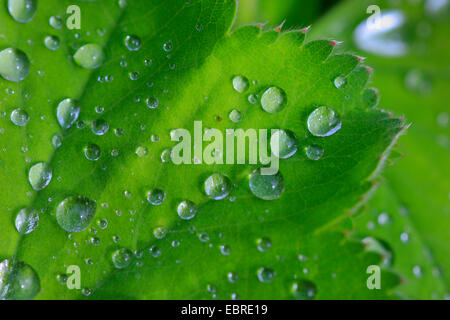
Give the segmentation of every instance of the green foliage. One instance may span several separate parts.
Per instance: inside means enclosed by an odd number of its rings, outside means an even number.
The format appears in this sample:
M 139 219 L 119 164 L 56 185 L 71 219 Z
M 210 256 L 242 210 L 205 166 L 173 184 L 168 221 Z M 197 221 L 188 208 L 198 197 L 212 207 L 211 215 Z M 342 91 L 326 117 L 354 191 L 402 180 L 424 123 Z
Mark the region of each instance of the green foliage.
M 69 1 L 49 0 L 41 4 L 32 21 L 23 25 L 13 20 L 5 9 L 0 10 L 0 49 L 12 47 L 22 50 L 30 60 L 30 74 L 19 83 L 0 79 L 0 92 L 11 92 L 1 100 L 0 207 L 0 257 L 22 260 L 33 268 L 39 277 L 41 289 L 36 299 L 129 299 L 219 298 L 276 299 L 305 298 L 305 288 L 314 288 L 313 299 L 389 298 L 398 278 L 388 271 L 382 274 L 382 290 L 368 290 L 366 268 L 380 262 L 381 256 L 364 250 L 363 244 L 347 237 L 352 224 L 346 217 L 358 209 L 371 191 L 389 149 L 402 131 L 403 122 L 378 109 L 368 86 L 371 72 L 356 55 L 332 53 L 337 43 L 328 40 L 308 41 L 306 30 L 264 32 L 250 25 L 228 33 L 235 13 L 234 1 L 130 1 L 122 8 L 114 1 L 80 2 L 83 25 L 81 31 L 51 28 L 49 16 L 63 15 Z M 216 128 L 224 132 L 228 128 L 280 128 L 292 132 L 298 138 L 298 150 L 291 158 L 279 160 L 285 190 L 278 199 L 264 200 L 255 197 L 249 186 L 249 175 L 258 167 L 254 165 L 177 165 L 161 159 L 161 154 L 175 145 L 170 139 L 171 129 L 185 128 L 193 132 L 193 120 L 203 120 L 203 128 Z M 312 136 L 307 127 L 308 117 L 318 106 L 330 106 L 339 116 L 341 129 L 324 136 Z M 105 60 L 98 69 L 85 69 L 80 61 L 70 61 L 79 48 L 90 42 L 102 46 Z M 204 192 L 204 182 L 213 173 L 225 174 L 233 184 L 230 195 L 222 200 L 211 200 Z M 81 107 L 79 119 L 69 128 L 61 129 L 56 107 L 66 98 L 76 99 Z M 25 235 L 17 233 L 14 224 L 15 215 L 25 206 L 39 212 L 39 227 Z M 34 190 L 28 179 L 29 168 L 39 162 L 45 162 L 52 171 L 51 181 L 41 190 Z M 58 216 L 82 210 L 89 221 L 93 209 L 96 215 L 87 229 L 80 223 L 72 234 Z M 60 282 L 68 265 L 80 265 L 82 290 L 69 290 Z M 10 113 L 19 106 L 28 112 L 29 120 L 25 126 L 18 126 L 9 121 Z M 269 97 L 270 109 L 263 108 L 258 100 L 271 86 L 283 89 L 270 91 L 284 97 Z M 310 160 L 303 149 L 312 145 L 321 147 L 324 151 L 319 160 Z M 42 42 L 48 34 L 60 38 L 60 48 L 52 51 Z M 179 219 L 181 200 L 196 214 L 191 220 Z M 229 120 L 229 113 L 234 109 L 240 110 L 241 122 Z M 345 75 L 346 85 L 336 87 L 335 79 Z M 143 44 L 126 42 L 130 35 L 137 36 Z M 241 80 L 233 87 L 236 75 L 245 77 L 248 83 Z M 80 59 L 92 59 L 92 53 L 85 53 Z M 150 197 L 147 192 L 156 189 L 160 191 Z

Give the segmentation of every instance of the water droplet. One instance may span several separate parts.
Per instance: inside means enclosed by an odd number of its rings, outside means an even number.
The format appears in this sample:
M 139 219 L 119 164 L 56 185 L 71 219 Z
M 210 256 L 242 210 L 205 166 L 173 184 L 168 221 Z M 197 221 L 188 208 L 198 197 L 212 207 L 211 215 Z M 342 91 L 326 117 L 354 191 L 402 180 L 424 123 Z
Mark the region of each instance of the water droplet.
M 150 97 L 146 99 L 146 104 L 148 108 L 153 109 L 158 107 L 159 103 L 159 102 L 158 98 L 154 97 Z
M 311 160 L 315 160 L 316 161 L 322 158 L 322 157 L 324 153 L 324 149 L 320 146 L 316 144 L 314 144 L 305 147 L 305 153 L 307 157 Z
M 334 80 L 334 84 L 337 89 L 344 89 L 347 85 L 347 79 L 345 75 L 338 75 Z
M 29 300 L 34 298 L 40 291 L 40 282 L 39 277 L 33 268 L 21 261 L 5 259 L 0 264 L 0 300 Z
M 386 225 L 390 223 L 391 222 L 389 214 L 385 212 L 378 214 L 378 224 L 381 225 Z
M 295 134 L 288 130 L 277 130 L 271 137 L 270 143 L 271 149 L 273 154 L 278 157 L 284 159 L 289 158 L 295 154 L 297 150 L 298 146 L 298 140 Z
M 84 152 L 85 156 L 88 160 L 95 161 L 99 159 L 101 155 L 101 150 L 99 146 L 95 144 L 89 144 L 84 148 Z
M 275 276 L 275 272 L 270 268 L 264 267 L 262 267 L 257 270 L 257 276 L 260 282 L 265 282 L 263 283 L 271 282 Z
M 403 232 L 402 234 L 401 232 L 400 239 L 403 243 L 408 243 L 410 240 L 409 234 L 407 232 Z
M 15 221 L 15 226 L 17 231 L 21 234 L 28 234 L 35 230 L 38 226 L 39 222 L 39 217 L 38 213 L 34 210 L 32 209 L 25 208 L 21 210 L 20 210 L 17 215 Z
M 177 212 L 180 218 L 184 220 L 189 220 L 193 218 L 194 218 L 198 211 L 197 205 L 193 202 L 189 200 L 185 200 L 181 202 L 180 202 L 177 208 Z
M 62 144 L 62 139 L 61 135 L 57 134 L 55 134 L 52 138 L 52 144 L 55 148 L 59 148 Z
M 241 112 L 239 110 L 233 109 L 229 114 L 229 118 L 232 122 L 237 123 L 241 121 L 242 117 Z
M 317 293 L 317 289 L 316 285 L 312 282 L 308 280 L 301 280 L 294 283 L 293 284 L 291 288 L 292 293 L 297 300 L 309 300 L 314 299 Z
M 29 171 L 29 181 L 34 190 L 41 190 L 45 188 L 50 182 L 52 178 L 52 170 L 49 165 L 43 162 L 41 162 L 32 166 Z
M 409 51 L 409 47 L 402 34 L 402 30 L 406 21 L 404 13 L 399 10 L 384 11 L 381 16 L 375 20 L 376 24 L 370 24 L 368 19 L 362 22 L 355 29 L 353 36 L 355 43 L 359 49 L 381 56 L 393 57 L 397 57 L 405 55 Z
M 78 196 L 70 196 L 61 202 L 58 206 L 56 212 L 56 218 L 59 225 L 65 230 L 69 232 L 79 232 L 84 230 L 88 227 L 95 215 L 96 210 L 97 206 L 94 201 L 86 197 Z
M 112 257 L 112 261 L 115 267 L 119 269 L 121 269 L 125 268 L 130 265 L 132 258 L 133 254 L 130 249 L 124 248 L 120 248 L 113 253 Z
M 161 227 L 157 227 L 153 230 L 153 234 L 156 239 L 162 239 L 166 236 L 167 232 L 167 228 L 163 226 L 159 226 Z
M 220 245 L 220 250 L 222 255 L 229 255 L 230 253 L 230 247 L 227 245 Z
M 229 272 L 227 275 L 227 278 L 229 282 L 234 283 L 236 282 L 239 278 L 238 274 L 237 274 L 233 272 Z
M 0 75 L 5 79 L 11 81 L 17 82 L 23 80 L 29 73 L 29 62 L 28 58 L 25 53 L 20 50 L 11 48 L 8 48 L 0 51 Z
M 266 237 L 261 238 L 257 239 L 257 247 L 260 252 L 265 252 L 269 250 L 272 246 L 272 243 L 270 239 Z
M 161 249 L 159 247 L 153 246 L 149 248 L 150 254 L 155 258 L 159 257 L 161 254 Z
M 95 69 L 99 67 L 103 64 L 105 57 L 102 47 L 97 44 L 86 44 L 78 49 L 74 55 L 74 61 L 80 66 L 87 69 Z
M 423 72 L 419 70 L 411 70 L 406 74 L 405 79 L 405 86 L 409 91 L 420 94 L 426 94 L 431 92 L 432 86 L 430 78 Z
M 241 75 L 238 75 L 234 77 L 232 81 L 233 87 L 237 92 L 241 93 L 245 92 L 248 88 L 249 86 L 249 82 L 247 78 Z
M 62 128 L 66 129 L 70 128 L 73 123 L 77 120 L 80 112 L 80 104 L 76 100 L 69 98 L 63 100 L 58 104 L 57 111 L 57 118 L 59 123 Z
M 58 282 L 62 285 L 66 285 L 68 278 L 69 277 L 65 274 L 58 274 L 57 277 L 56 276 Z
M 28 123 L 29 119 L 30 119 L 28 114 L 25 110 L 21 108 L 17 108 L 11 112 L 11 121 L 17 126 L 24 126 Z
M 264 200 L 273 200 L 279 198 L 284 191 L 284 179 L 280 172 L 273 175 L 262 175 L 260 167 L 252 172 L 249 178 L 249 186 L 253 194 L 257 197 Z
M 380 239 L 378 239 L 371 237 L 366 237 L 361 240 L 362 244 L 363 243 L 365 250 L 370 252 L 374 252 L 378 254 L 382 257 L 382 267 L 391 267 L 393 264 L 394 257 L 393 252 L 391 248 L 388 243 Z
M 415 277 L 419 278 L 423 276 L 423 272 L 421 267 L 417 265 L 413 267 L 413 273 Z
M 59 16 L 51 16 L 49 19 L 49 25 L 55 29 L 61 29 L 63 25 L 63 22 L 61 17 Z
M 141 40 L 138 36 L 134 35 L 127 35 L 125 38 L 124 43 L 128 50 L 132 51 L 136 51 L 140 49 L 142 44 Z
M 250 94 L 248 97 L 248 99 L 249 103 L 254 104 L 256 104 L 258 100 L 257 101 L 257 96 L 254 94 Z
M 210 176 L 205 180 L 204 185 L 204 190 L 207 196 L 212 199 L 216 200 L 220 200 L 228 196 L 231 191 L 232 187 L 231 181 L 224 175 L 215 173 Z
M 148 150 L 147 148 L 143 146 L 139 146 L 136 150 L 135 152 L 138 157 L 143 158 L 141 157 L 146 157 L 148 154 Z
M 324 137 L 332 135 L 338 131 L 341 127 L 341 120 L 339 116 L 332 108 L 326 106 L 322 106 L 315 109 L 309 116 L 307 122 L 308 129 L 312 135 L 320 137 Z
M 205 232 L 203 232 L 198 235 L 200 241 L 202 242 L 206 242 L 210 240 L 210 239 L 209 235 Z
M 173 44 L 171 40 L 169 40 L 163 44 L 163 47 L 164 51 L 168 52 L 172 51 L 173 47 Z
M 157 188 L 150 190 L 147 195 L 147 201 L 153 205 L 161 205 L 163 202 L 166 196 L 164 191 L 160 189 Z
M 37 10 L 37 0 L 8 0 L 8 11 L 15 21 L 22 23 L 30 22 L 33 18 Z
M 109 129 L 109 125 L 106 120 L 102 119 L 96 119 L 96 120 L 92 122 L 92 127 L 91 125 L 92 132 L 96 135 L 104 135 Z
M 269 113 L 275 114 L 283 110 L 287 103 L 287 98 L 285 92 L 281 88 L 275 87 L 269 87 L 263 94 L 261 98 L 261 105 L 264 110 Z
M 48 36 L 44 39 L 44 43 L 47 48 L 51 50 L 57 50 L 60 46 L 60 41 L 58 37 L 56 36 Z

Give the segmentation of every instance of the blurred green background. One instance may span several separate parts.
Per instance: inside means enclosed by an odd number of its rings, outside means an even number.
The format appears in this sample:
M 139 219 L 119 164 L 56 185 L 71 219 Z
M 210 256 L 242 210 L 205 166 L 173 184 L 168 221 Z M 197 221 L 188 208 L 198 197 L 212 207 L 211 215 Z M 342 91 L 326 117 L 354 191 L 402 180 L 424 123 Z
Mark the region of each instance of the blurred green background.
M 379 90 L 379 108 L 392 111 L 393 115 L 405 118 L 411 126 L 393 149 L 375 195 L 354 220 L 354 237 L 375 239 L 379 250 L 386 252 L 385 267 L 399 274 L 403 280 L 396 292 L 399 298 L 424 299 L 450 299 L 450 127 L 449 123 L 450 77 L 450 0 L 346 0 L 342 1 L 328 0 L 240 0 L 235 27 L 247 24 L 265 23 L 265 28 L 273 28 L 283 23 L 283 30 L 313 25 L 308 35 L 308 39 L 325 38 L 344 41 L 336 50 L 351 52 L 367 58 L 364 63 L 373 68 L 372 86 Z M 380 15 L 373 15 L 379 7 Z

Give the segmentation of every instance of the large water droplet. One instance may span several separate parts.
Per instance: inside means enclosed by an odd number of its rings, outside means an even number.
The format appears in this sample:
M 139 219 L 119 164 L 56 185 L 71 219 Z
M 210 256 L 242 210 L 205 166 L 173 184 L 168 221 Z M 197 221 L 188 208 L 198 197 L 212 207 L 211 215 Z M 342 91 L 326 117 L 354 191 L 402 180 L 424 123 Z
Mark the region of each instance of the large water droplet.
M 25 53 L 20 50 L 11 48 L 8 48 L 0 51 L 0 75 L 5 79 L 11 81 L 17 82 L 23 80 L 29 73 L 29 62 L 28 58 Z
M 180 202 L 177 208 L 177 212 L 180 218 L 184 220 L 189 220 L 193 218 L 194 218 L 198 211 L 198 209 L 197 205 L 193 202 L 189 200 L 185 200 L 181 202 Z
M 307 122 L 308 129 L 312 135 L 320 137 L 324 137 L 329 136 L 337 132 L 341 127 L 341 120 L 339 116 L 332 108 L 326 106 L 322 106 L 315 109 L 309 116 Z
M 133 254 L 130 249 L 124 248 L 120 248 L 113 253 L 112 258 L 113 263 L 116 268 L 121 269 L 125 268 L 130 265 L 132 258 Z
M 287 101 L 287 98 L 285 93 L 281 88 L 275 87 L 269 87 L 263 94 L 261 98 L 261 105 L 264 110 L 269 113 L 274 114 L 279 112 L 283 110 L 286 105 Z
M 241 75 L 238 75 L 234 77 L 232 81 L 233 87 L 237 92 L 241 93 L 245 92 L 248 88 L 249 86 L 249 82 L 247 78 Z
M 64 200 L 58 205 L 56 213 L 56 218 L 59 225 L 65 230 L 69 232 L 79 232 L 84 230 L 88 227 L 95 215 L 96 209 L 97 207 L 96 202 L 86 197 L 78 196 L 70 196 Z
M 128 50 L 132 51 L 136 51 L 140 49 L 142 44 L 141 40 L 138 36 L 134 35 L 127 35 L 125 38 L 124 43 Z
M 381 56 L 396 57 L 405 55 L 408 52 L 409 48 L 406 42 L 403 38 L 401 30 L 405 23 L 405 16 L 403 12 L 398 10 L 389 11 L 383 12 L 379 18 L 375 20 L 375 24 L 368 23 L 369 20 L 366 20 L 360 23 L 355 30 L 353 36 L 355 43 L 360 49 Z M 369 17 L 369 19 L 374 19 Z
M 30 119 L 28 114 L 25 110 L 21 108 L 17 108 L 11 112 L 11 120 L 15 125 L 20 126 L 24 126 L 28 123 L 29 119 Z
M 228 196 L 231 191 L 232 187 L 231 181 L 224 175 L 215 173 L 210 176 L 205 180 L 204 185 L 204 190 L 207 196 L 212 199 L 216 200 L 220 200 Z
M 101 66 L 105 58 L 105 56 L 102 47 L 96 44 L 86 44 L 77 50 L 74 56 L 74 61 L 80 66 L 87 69 L 95 69 Z
M 257 276 L 260 282 L 271 282 L 275 276 L 275 273 L 273 269 L 266 267 L 262 267 L 257 270 Z
M 273 200 L 279 198 L 284 191 L 284 179 L 280 171 L 273 175 L 262 175 L 260 167 L 252 172 L 249 178 L 249 186 L 252 193 L 257 197 L 264 200 Z
M 314 144 L 305 147 L 305 153 L 307 157 L 311 160 L 315 160 L 316 161 L 322 158 L 323 154 L 324 154 L 324 150 L 321 146 Z
M 30 233 L 35 230 L 38 226 L 39 222 L 39 216 L 36 210 L 31 209 L 27 208 L 24 208 L 19 211 L 16 217 L 15 222 L 15 226 L 17 231 L 21 234 L 26 234 Z
M 39 277 L 32 267 L 21 261 L 5 259 L 0 264 L 0 300 L 29 300 L 34 298 L 40 291 L 40 282 Z
M 157 188 L 150 190 L 147 195 L 147 201 L 153 205 L 161 205 L 163 202 L 165 198 L 165 193 L 163 190 Z
M 37 0 L 8 0 L 8 11 L 15 21 L 22 23 L 30 22 L 33 18 L 37 10 Z
M 101 155 L 101 150 L 99 146 L 95 144 L 89 144 L 84 148 L 84 152 L 85 156 L 88 160 L 95 161 L 99 159 Z
M 312 282 L 308 280 L 301 280 L 294 283 L 293 284 L 291 288 L 292 292 L 292 293 L 297 300 L 309 300 L 314 299 L 317 293 L 317 289 L 316 285 Z
M 72 99 L 68 98 L 63 100 L 58 104 L 57 111 L 57 118 L 59 123 L 62 128 L 66 129 L 70 127 L 78 118 L 80 111 L 80 105 L 77 100 Z
M 272 152 L 277 157 L 285 159 L 291 157 L 296 153 L 298 146 L 298 140 L 295 134 L 288 130 L 277 130 L 271 137 L 270 144 Z
M 41 190 L 45 188 L 50 182 L 52 178 L 52 170 L 49 165 L 43 162 L 41 162 L 32 166 L 29 171 L 29 181 L 34 190 Z

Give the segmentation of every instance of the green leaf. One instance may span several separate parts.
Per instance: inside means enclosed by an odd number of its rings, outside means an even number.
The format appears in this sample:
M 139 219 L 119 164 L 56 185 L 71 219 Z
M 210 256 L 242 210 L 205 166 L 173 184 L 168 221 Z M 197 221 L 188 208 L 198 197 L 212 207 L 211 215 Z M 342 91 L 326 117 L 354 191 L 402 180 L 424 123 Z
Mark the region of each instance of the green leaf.
M 402 157 L 396 160 L 397 164 L 386 171 L 387 182 L 383 185 L 379 195 L 369 205 L 369 213 L 367 217 L 361 216 L 357 229 L 359 233 L 378 237 L 388 242 L 393 247 L 396 257 L 393 267 L 404 279 L 404 285 L 398 288 L 399 295 L 409 298 L 418 299 L 443 298 L 448 294 L 450 286 L 450 254 L 448 246 L 450 235 L 448 231 L 450 224 L 449 205 L 450 175 L 447 165 L 450 161 L 448 109 L 449 91 L 449 67 L 450 47 L 448 40 L 450 7 L 447 2 L 437 11 L 429 10 L 431 1 L 417 3 L 393 5 L 381 0 L 378 4 L 385 14 L 394 10 L 402 13 L 405 22 L 402 27 L 391 32 L 390 38 L 401 39 L 409 46 L 409 51 L 400 57 L 387 57 L 371 52 L 363 52 L 377 71 L 372 83 L 381 91 L 380 107 L 394 110 L 396 114 L 403 115 L 411 122 L 408 134 L 401 138 L 398 152 Z M 360 50 L 353 40 L 354 29 L 368 17 L 365 11 L 372 1 L 347 1 L 330 12 L 314 30 L 319 37 L 321 33 L 326 33 L 341 40 L 356 50 Z M 392 225 L 377 227 L 373 230 L 367 230 L 366 225 L 369 221 L 376 222 L 376 215 L 384 212 L 391 217 Z M 409 232 L 411 241 L 405 245 L 399 240 L 402 232 Z M 422 269 L 422 276 L 417 277 L 414 273 L 418 266 Z M 402 216 L 401 212 L 409 213 Z
M 397 277 L 388 272 L 382 274 L 382 290 L 368 290 L 366 268 L 380 262 L 380 255 L 365 252 L 361 243 L 354 243 L 341 230 L 348 230 L 345 217 L 363 203 L 390 147 L 401 131 L 403 122 L 374 107 L 367 85 L 371 69 L 360 64 L 358 57 L 350 54 L 332 55 L 336 43 L 328 40 L 305 42 L 306 30 L 262 32 L 258 27 L 244 27 L 228 33 L 235 10 L 235 1 L 178 1 L 167 5 L 160 2 L 134 1 L 123 7 L 105 0 L 80 4 L 84 23 L 81 31 L 55 30 L 48 25 L 49 16 L 63 14 L 69 2 L 53 0 L 41 5 L 31 23 L 19 25 L 1 9 L 0 30 L 8 30 L 7 35 L 0 37 L 0 48 L 13 46 L 23 51 L 30 60 L 30 74 L 20 82 L 0 81 L 1 91 L 15 92 L 2 100 L 0 178 L 2 182 L 0 226 L 1 256 L 26 262 L 39 276 L 41 289 L 37 299 L 124 298 L 150 299 L 197 298 L 307 298 L 312 291 L 312 298 L 386 298 L 397 283 Z M 259 183 L 283 177 L 274 200 L 262 200 L 255 196 L 249 184 L 249 175 L 262 164 L 209 165 L 205 164 L 178 165 L 166 160 L 164 151 L 175 146 L 170 136 L 174 129 L 184 128 L 193 133 L 195 120 L 201 120 L 204 128 L 216 128 L 224 133 L 227 128 L 284 129 L 296 134 L 298 147 L 294 156 L 280 160 L 279 175 L 255 180 Z M 102 46 L 106 61 L 97 69 L 84 69 L 70 59 L 80 47 L 90 42 Z M 221 200 L 210 199 L 203 190 L 205 180 L 213 173 L 225 174 L 233 185 L 230 195 Z M 19 236 L 13 222 L 18 211 L 26 206 L 39 212 L 39 226 L 29 234 Z M 46 162 L 52 173 L 51 180 L 43 190 L 35 191 L 27 180 L 30 167 L 37 162 Z M 312 136 L 307 127 L 309 115 L 320 105 L 335 110 L 319 109 L 330 119 L 331 127 L 318 126 L 323 136 Z M 81 267 L 81 290 L 70 290 L 59 282 L 72 264 Z M 74 99 L 75 103 L 65 101 L 61 110 L 65 125 L 72 104 L 74 115 L 80 103 L 80 118 L 69 129 L 61 129 L 57 107 L 66 98 Z M 25 126 L 16 126 L 9 119 L 10 112 L 21 105 L 31 118 Z M 62 40 L 59 50 L 48 50 L 41 41 L 49 34 L 55 34 Z M 315 161 L 308 158 L 303 149 L 312 145 L 323 148 L 323 156 Z M 142 43 L 138 50 L 129 50 L 126 42 L 129 35 L 138 36 Z M 76 216 L 65 216 L 82 210 L 84 219 L 69 232 Z M 339 89 L 335 85 L 335 78 L 346 75 L 347 85 Z M 257 185 L 258 192 L 275 192 Z

